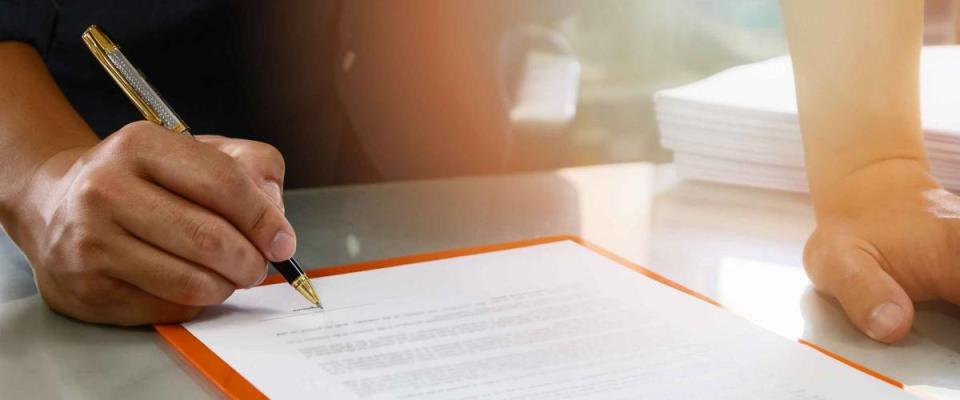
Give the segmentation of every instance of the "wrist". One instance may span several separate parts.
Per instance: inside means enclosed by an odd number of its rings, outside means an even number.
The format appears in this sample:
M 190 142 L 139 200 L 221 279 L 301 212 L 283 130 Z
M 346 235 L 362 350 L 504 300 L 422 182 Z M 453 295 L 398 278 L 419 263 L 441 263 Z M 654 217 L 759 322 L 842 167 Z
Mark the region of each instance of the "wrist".
M 850 216 L 859 213 L 865 206 L 881 200 L 908 201 L 920 201 L 924 192 L 941 188 L 940 184 L 931 176 L 925 160 L 906 157 L 895 157 L 873 161 L 836 177 L 827 184 L 818 186 L 811 181 L 811 196 L 818 219 L 836 216 Z
M 6 194 L 0 203 L 0 223 L 14 242 L 27 254 L 36 242 L 34 231 L 42 230 L 45 222 L 50 220 L 51 205 L 57 203 L 62 193 L 63 182 L 70 180 L 71 170 L 81 156 L 89 150 L 91 146 L 79 146 L 59 150 L 37 163 L 24 178 L 17 189 Z

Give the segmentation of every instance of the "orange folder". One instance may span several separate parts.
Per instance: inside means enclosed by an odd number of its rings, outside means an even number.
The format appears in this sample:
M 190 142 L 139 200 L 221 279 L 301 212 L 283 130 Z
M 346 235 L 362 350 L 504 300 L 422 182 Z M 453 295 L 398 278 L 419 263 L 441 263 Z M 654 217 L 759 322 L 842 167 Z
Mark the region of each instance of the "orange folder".
M 718 302 L 660 275 L 575 236 L 555 236 L 513 242 L 407 256 L 375 261 L 310 270 L 307 275 L 314 277 L 334 275 L 403 265 L 525 247 L 566 240 L 573 241 L 597 253 L 656 281 L 716 306 L 723 307 Z M 194 367 L 229 398 L 240 399 L 266 399 L 266 396 L 207 347 L 180 324 L 160 324 L 153 327 L 180 356 Z M 856 369 L 899 388 L 903 388 L 903 384 L 893 379 L 878 373 L 815 344 L 799 339 L 799 342 L 815 349 Z M 276 275 L 268 278 L 262 285 L 283 283 L 282 276 Z

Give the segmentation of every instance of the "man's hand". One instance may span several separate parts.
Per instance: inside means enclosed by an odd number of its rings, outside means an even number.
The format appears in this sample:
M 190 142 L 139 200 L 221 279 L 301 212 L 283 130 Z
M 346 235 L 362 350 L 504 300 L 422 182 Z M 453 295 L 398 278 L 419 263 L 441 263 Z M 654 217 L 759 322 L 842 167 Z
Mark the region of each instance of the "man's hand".
M 829 199 L 818 208 L 818 228 L 807 243 L 804 258 L 808 274 L 819 290 L 835 297 L 840 303 L 850 319 L 859 329 L 875 340 L 891 343 L 902 339 L 910 330 L 914 312 L 912 301 L 921 301 L 941 299 L 960 304 L 960 197 L 941 189 L 930 177 L 922 163 L 914 160 L 892 159 L 869 165 L 840 180 L 825 193 Z
M 221 303 L 236 289 L 258 285 L 266 275 L 266 259 L 280 261 L 292 257 L 296 245 L 294 231 L 284 216 L 280 190 L 284 174 L 283 158 L 275 148 L 262 143 L 213 136 L 192 138 L 175 134 L 148 122 L 138 122 L 126 126 L 92 148 L 78 148 L 60 153 L 46 161 L 33 175 L 27 196 L 37 223 L 28 228 L 31 246 L 23 247 L 33 267 L 39 292 L 52 309 L 85 321 L 129 325 L 183 321 L 195 317 L 203 306 Z

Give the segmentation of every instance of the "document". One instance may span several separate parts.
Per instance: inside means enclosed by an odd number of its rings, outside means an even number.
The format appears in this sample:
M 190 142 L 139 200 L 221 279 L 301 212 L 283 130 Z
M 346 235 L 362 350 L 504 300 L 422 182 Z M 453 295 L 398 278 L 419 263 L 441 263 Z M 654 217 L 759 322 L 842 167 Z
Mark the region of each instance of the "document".
M 310 307 L 284 283 L 237 292 L 224 305 L 212 308 L 184 327 L 269 398 L 379 399 L 830 399 L 912 399 L 906 392 L 802 345 L 765 330 L 722 309 L 649 278 L 570 240 L 540 245 L 314 279 L 326 310 Z

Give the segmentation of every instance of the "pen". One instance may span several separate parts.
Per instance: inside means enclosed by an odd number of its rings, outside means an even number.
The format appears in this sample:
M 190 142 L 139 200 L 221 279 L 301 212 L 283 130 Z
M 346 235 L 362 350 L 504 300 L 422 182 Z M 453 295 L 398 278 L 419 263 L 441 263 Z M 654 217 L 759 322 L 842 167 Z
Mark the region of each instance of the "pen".
M 117 46 L 98 26 L 92 25 L 83 32 L 82 39 L 94 56 L 147 120 L 160 125 L 174 132 L 190 136 L 189 128 L 172 109 L 146 81 L 141 72 L 130 63 Z M 284 278 L 287 282 L 309 301 L 322 309 L 322 304 L 311 282 L 295 259 L 291 259 L 284 261 L 270 263 Z

